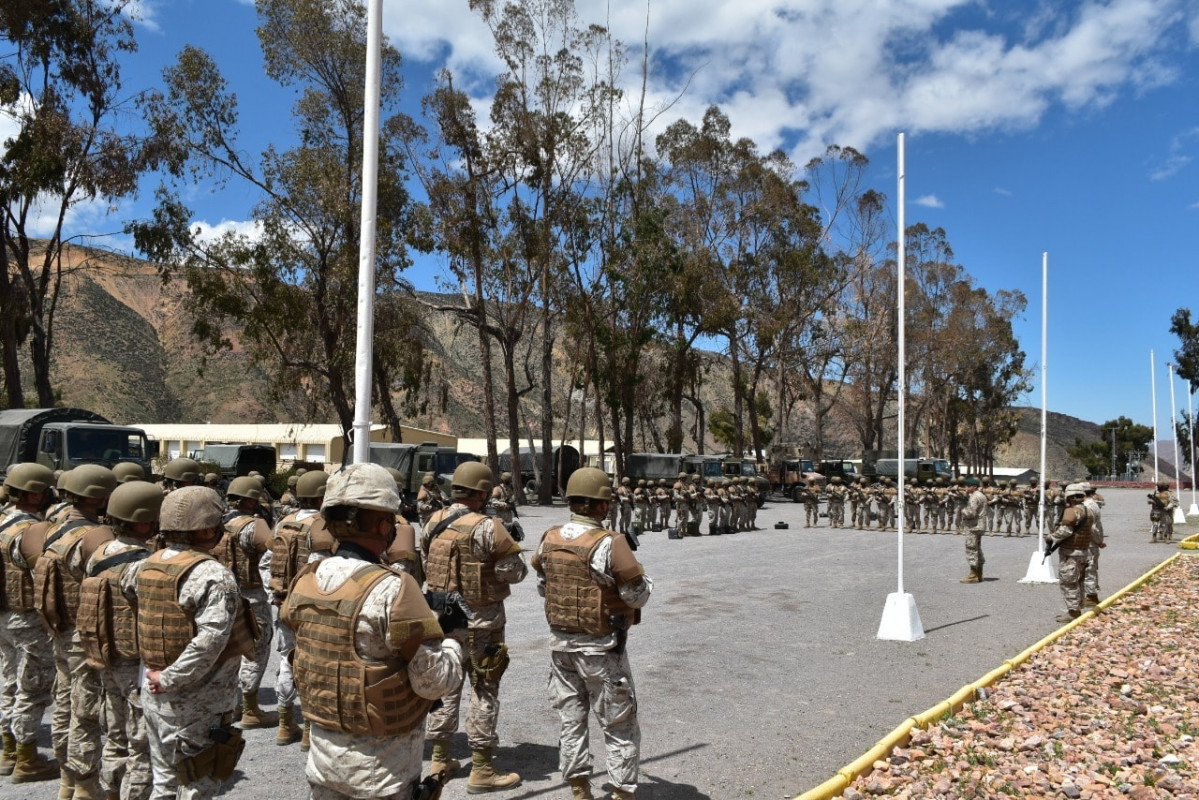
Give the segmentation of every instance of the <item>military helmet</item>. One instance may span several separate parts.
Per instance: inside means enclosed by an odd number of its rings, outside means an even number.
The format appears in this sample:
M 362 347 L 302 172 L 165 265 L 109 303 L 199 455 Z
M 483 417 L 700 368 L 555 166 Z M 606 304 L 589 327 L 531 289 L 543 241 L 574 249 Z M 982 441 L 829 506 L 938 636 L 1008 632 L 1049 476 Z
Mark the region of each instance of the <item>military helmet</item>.
M 112 471 L 117 477 L 119 483 L 124 483 L 138 481 L 145 481 L 145 471 L 140 465 L 134 462 L 119 462 L 112 467 Z
M 607 475 L 597 468 L 584 467 L 575 470 L 568 480 L 565 493 L 568 500 L 574 498 L 583 498 L 599 500 L 611 500 L 612 492 Z
M 53 471 L 41 464 L 30 462 L 24 462 L 13 466 L 9 469 L 4 481 L 4 486 L 13 489 L 36 494 L 44 492 L 54 483 Z
M 203 480 L 205 484 L 219 484 L 221 481 L 221 474 L 213 472 L 209 472 L 204 475 Z
M 1065 493 L 1066 498 L 1074 497 L 1076 496 L 1080 497 L 1085 495 L 1085 488 L 1083 483 L 1073 483 L 1066 486 Z
M 1169 486 L 1168 482 L 1164 480 L 1160 480 L 1157 484 L 1158 491 L 1163 491 L 1168 490 Z
M 53 474 L 55 478 L 55 485 L 57 490 L 61 491 L 65 489 L 67 481 L 67 476 L 70 470 L 55 470 Z
M 248 477 L 258 478 L 262 477 L 260 472 L 256 470 L 252 470 L 247 473 Z
M 686 477 L 687 477 L 685 472 L 679 472 L 677 478 L 680 480 L 686 479 Z
M 630 478 L 626 476 L 627 477 L 622 477 L 621 481 L 621 485 L 623 486 L 627 486 L 631 484 Z
M 185 457 L 180 457 L 170 461 L 163 469 L 164 478 L 177 482 L 193 482 L 200 479 L 201 468 L 198 462 L 193 459 Z
M 299 477 L 301 477 L 309 471 L 309 470 L 303 467 L 296 468 L 295 474 Z
M 511 472 L 504 471 L 506 472 L 501 473 L 500 480 L 502 482 L 507 482 L 511 481 L 512 477 Z
M 328 472 L 320 471 L 310 471 L 301 476 L 297 482 L 296 489 L 296 497 L 302 499 L 312 499 L 319 498 L 324 496 L 329 478 Z
M 422 485 L 432 485 L 436 483 L 436 475 L 432 472 L 425 472 L 422 478 Z
M 692 481 L 696 483 L 697 483 L 701 482 L 702 478 L 701 477 L 698 473 L 696 473 L 692 475 Z
M 647 485 L 645 479 L 639 479 L 637 483 L 638 488 L 643 488 Z
M 186 486 L 170 493 L 164 498 L 160 512 L 160 527 L 163 531 L 188 532 L 212 529 L 220 525 L 224 509 L 224 506 L 218 494 L 210 488 L 202 486 Z
M 154 522 L 158 519 L 164 500 L 163 492 L 156 485 L 143 481 L 132 481 L 118 485 L 112 494 L 107 507 L 108 516 L 125 522 L 136 523 Z
M 293 474 L 288 477 L 287 481 L 287 485 L 290 490 L 294 490 L 297 485 L 299 478 L 298 474 Z
M 452 486 L 475 491 L 490 492 L 495 485 L 494 475 L 489 467 L 481 462 L 471 461 L 460 464 L 454 471 L 451 482 Z
M 404 482 L 404 475 L 397 468 L 391 467 L 385 467 L 386 470 L 398 487 Z
M 91 499 L 106 499 L 118 485 L 117 478 L 110 469 L 96 464 L 84 464 L 74 468 L 67 473 L 66 483 L 63 487 L 64 491 L 76 497 Z
M 1028 478 L 1029 484 L 1034 487 L 1038 485 L 1038 478 L 1034 476 Z
M 226 491 L 227 496 L 241 498 L 252 499 L 257 501 L 263 499 L 263 494 L 262 487 L 257 478 L 246 475 L 234 479 L 229 485 Z
M 384 467 L 370 463 L 355 463 L 345 467 L 329 477 L 326 487 L 321 508 L 322 512 L 334 506 L 349 506 L 395 513 L 399 509 L 400 501 L 398 487 L 395 481 Z

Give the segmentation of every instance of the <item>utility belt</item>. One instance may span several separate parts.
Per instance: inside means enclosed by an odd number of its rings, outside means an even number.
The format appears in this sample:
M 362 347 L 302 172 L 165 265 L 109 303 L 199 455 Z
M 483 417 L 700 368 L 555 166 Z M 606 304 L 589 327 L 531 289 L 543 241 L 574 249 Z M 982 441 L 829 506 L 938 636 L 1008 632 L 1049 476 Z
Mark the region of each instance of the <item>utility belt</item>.
M 211 777 L 220 782 L 228 780 L 232 775 L 245 747 L 245 742 L 241 730 L 232 726 L 232 714 L 226 714 L 221 717 L 220 723 L 209 728 L 209 734 L 212 744 L 206 749 L 192 756 L 179 760 L 176 764 L 177 779 L 180 784 L 185 786 L 205 778 Z

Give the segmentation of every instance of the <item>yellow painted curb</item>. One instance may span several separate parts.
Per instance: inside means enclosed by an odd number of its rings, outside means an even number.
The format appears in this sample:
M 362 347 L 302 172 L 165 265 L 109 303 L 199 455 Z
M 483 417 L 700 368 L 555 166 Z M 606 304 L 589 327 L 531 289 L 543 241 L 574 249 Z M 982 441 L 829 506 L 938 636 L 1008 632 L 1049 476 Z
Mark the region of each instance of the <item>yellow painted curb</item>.
M 912 729 L 925 728 L 958 711 L 967 703 L 975 699 L 979 691 L 992 685 L 1029 659 L 1034 654 L 1129 593 L 1138 589 L 1159 572 L 1179 558 L 1181 554 L 1175 553 L 1136 580 L 1044 638 L 973 683 L 964 686 L 947 699 L 906 720 L 858 758 L 839 770 L 834 776 L 815 787 L 797 796 L 794 800 L 831 800 L 840 797 L 854 780 L 871 772 L 874 762 L 888 758 L 895 747 L 900 747 L 909 742 Z M 1199 549 L 1199 534 L 1189 538 L 1197 540 L 1194 548 Z
M 1185 538 L 1179 542 L 1179 548 L 1185 550 L 1199 550 L 1199 533 Z

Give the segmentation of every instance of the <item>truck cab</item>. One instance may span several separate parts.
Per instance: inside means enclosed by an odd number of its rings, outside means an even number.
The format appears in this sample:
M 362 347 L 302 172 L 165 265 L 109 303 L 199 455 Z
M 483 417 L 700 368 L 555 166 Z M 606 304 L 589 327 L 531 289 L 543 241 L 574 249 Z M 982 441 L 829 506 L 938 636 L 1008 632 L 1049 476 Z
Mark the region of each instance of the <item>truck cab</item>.
M 53 470 L 69 470 L 82 464 L 99 464 L 110 468 L 117 463 L 125 461 L 139 463 L 149 476 L 151 449 L 145 433 L 141 429 L 105 424 L 74 422 L 48 423 L 42 427 L 37 447 L 36 461 Z

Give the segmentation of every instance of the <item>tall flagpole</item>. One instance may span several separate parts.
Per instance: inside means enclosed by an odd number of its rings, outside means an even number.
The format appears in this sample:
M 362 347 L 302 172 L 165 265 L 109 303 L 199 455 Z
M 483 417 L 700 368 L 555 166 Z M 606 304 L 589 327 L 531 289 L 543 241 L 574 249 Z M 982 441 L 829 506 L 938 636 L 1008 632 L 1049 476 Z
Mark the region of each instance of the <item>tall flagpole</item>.
M 1196 465 L 1195 424 L 1196 418 L 1193 409 L 1193 391 L 1190 382 L 1187 381 L 1188 397 L 1189 436 L 1191 448 L 1190 468 L 1192 488 L 1192 502 L 1186 516 L 1199 516 L 1199 505 L 1196 501 Z
M 355 384 L 355 417 L 353 423 L 353 463 L 365 463 L 369 461 L 372 386 L 373 380 L 373 346 L 375 283 L 375 247 L 381 77 L 382 0 L 369 0 L 365 75 L 362 186 L 362 200 L 360 224 L 360 251 L 358 277 Z
M 1031 557 L 1026 575 L 1020 583 L 1058 583 L 1058 578 L 1052 561 L 1044 558 L 1047 474 L 1047 371 L 1048 305 L 1048 255 L 1047 251 L 1042 254 L 1042 332 L 1041 355 L 1041 425 L 1039 470 L 1040 474 L 1038 502 L 1039 511 L 1038 528 L 1038 547 Z
M 1171 402 L 1171 425 L 1174 455 L 1174 466 L 1176 489 L 1180 502 L 1182 493 L 1181 462 L 1177 435 L 1176 408 L 1173 363 L 1167 363 L 1168 371 Z M 1173 516 L 1175 524 L 1186 524 L 1186 516 L 1181 509 L 1180 503 L 1174 510 Z
M 904 500 L 904 483 L 906 478 L 905 417 L 906 378 L 905 373 L 905 211 L 905 134 L 899 133 L 897 143 L 898 188 L 897 291 L 898 371 L 897 447 L 899 457 L 897 510 L 897 591 L 888 595 L 877 635 L 878 639 L 909 642 L 924 638 L 924 632 L 914 598 L 904 591 L 903 570 L 903 548 L 905 505 Z
M 1151 364 L 1151 384 L 1152 388 L 1151 392 L 1153 408 L 1152 418 L 1153 424 L 1153 435 L 1154 439 L 1153 443 L 1154 461 L 1154 483 L 1156 484 L 1159 480 L 1158 451 L 1158 432 L 1156 402 L 1156 386 L 1155 369 L 1154 352 L 1151 348 L 1150 356 Z

